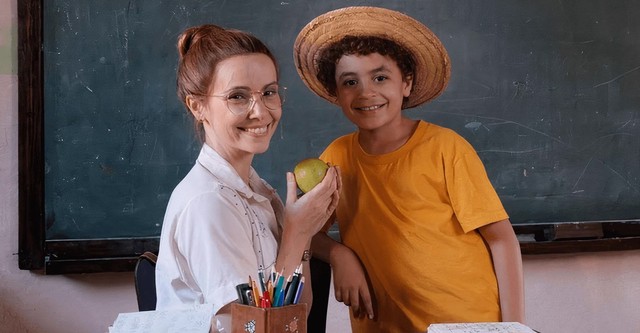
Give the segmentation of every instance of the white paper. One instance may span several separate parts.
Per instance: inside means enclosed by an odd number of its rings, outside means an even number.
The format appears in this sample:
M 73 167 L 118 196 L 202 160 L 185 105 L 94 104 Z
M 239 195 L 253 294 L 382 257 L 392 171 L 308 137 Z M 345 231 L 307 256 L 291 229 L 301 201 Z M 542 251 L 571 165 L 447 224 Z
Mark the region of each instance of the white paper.
M 120 313 L 111 327 L 109 327 L 109 333 L 167 333 L 174 332 L 197 333 L 208 333 L 211 327 L 212 313 L 212 306 L 209 304 L 204 304 L 182 309 L 174 310 L 147 311 L 127 313 Z
M 535 331 L 523 324 L 516 322 L 489 322 L 487 323 L 460 323 L 438 324 L 431 324 L 428 328 L 427 332 L 430 333 L 536 333 Z

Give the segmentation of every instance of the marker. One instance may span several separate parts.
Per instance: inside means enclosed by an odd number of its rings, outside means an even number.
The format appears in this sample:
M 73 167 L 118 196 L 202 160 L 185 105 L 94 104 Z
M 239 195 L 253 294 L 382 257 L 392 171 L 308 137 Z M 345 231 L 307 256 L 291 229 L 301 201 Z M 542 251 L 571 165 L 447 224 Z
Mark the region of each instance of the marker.
M 261 299 L 261 307 L 264 308 L 270 308 L 272 303 L 270 297 L 272 296 L 270 296 L 268 291 L 266 291 L 263 293 L 263 297 Z
M 243 283 L 236 286 L 236 290 L 238 294 L 238 298 L 241 304 L 250 305 L 255 304 L 252 293 L 250 285 L 247 283 Z

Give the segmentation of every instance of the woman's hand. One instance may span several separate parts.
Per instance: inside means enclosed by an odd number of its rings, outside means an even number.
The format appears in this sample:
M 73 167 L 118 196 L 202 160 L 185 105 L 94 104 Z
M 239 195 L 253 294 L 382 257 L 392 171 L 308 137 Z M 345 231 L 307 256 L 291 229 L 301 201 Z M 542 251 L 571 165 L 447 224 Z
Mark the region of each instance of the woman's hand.
M 330 167 L 327 172 L 322 182 L 300 198 L 296 195 L 297 187 L 293 173 L 287 172 L 287 197 L 284 215 L 284 222 L 276 266 L 277 271 L 283 271 L 286 276 L 290 275 L 300 263 L 304 250 L 309 250 L 312 237 L 319 231 L 332 215 L 338 203 L 340 187 L 339 173 L 337 167 Z M 305 262 L 307 269 L 309 263 Z
M 310 240 L 324 225 L 331 216 L 338 204 L 341 182 L 338 168 L 332 165 L 327 171 L 325 176 L 322 181 L 311 190 L 299 198 L 297 196 L 297 187 L 294 175 L 290 172 L 287 173 L 287 197 L 285 209 L 285 229 L 293 228 L 302 236 Z

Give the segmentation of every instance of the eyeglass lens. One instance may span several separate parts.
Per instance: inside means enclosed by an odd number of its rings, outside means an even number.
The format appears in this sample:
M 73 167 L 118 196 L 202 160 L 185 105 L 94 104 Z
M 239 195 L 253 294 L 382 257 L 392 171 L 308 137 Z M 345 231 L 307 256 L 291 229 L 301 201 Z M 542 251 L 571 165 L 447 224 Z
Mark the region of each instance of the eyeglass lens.
M 271 87 L 261 91 L 237 90 L 229 93 L 226 99 L 229 110 L 235 114 L 242 114 L 248 112 L 253 108 L 256 101 L 253 95 L 258 93 L 265 107 L 271 110 L 279 109 L 284 101 L 284 87 Z

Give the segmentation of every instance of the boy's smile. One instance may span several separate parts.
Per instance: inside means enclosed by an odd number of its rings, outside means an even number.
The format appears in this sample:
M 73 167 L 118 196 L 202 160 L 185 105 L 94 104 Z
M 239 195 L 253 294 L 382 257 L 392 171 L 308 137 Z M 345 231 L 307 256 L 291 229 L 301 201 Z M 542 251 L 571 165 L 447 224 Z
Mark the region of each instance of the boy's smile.
M 375 110 L 383 106 L 384 105 L 375 105 L 377 106 L 366 107 L 356 108 L 356 109 L 364 111 L 370 111 Z

